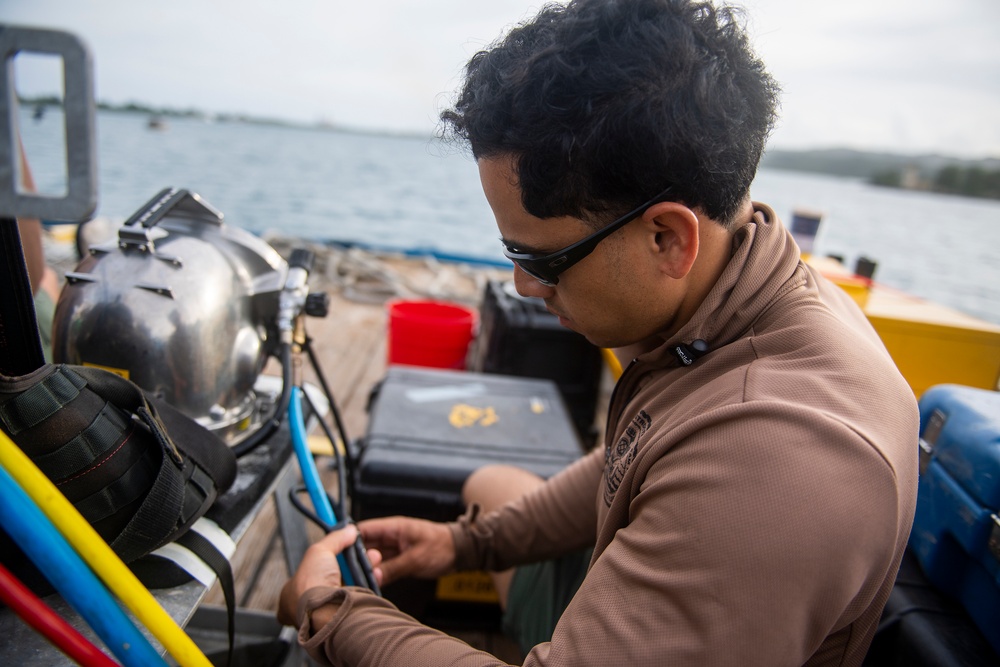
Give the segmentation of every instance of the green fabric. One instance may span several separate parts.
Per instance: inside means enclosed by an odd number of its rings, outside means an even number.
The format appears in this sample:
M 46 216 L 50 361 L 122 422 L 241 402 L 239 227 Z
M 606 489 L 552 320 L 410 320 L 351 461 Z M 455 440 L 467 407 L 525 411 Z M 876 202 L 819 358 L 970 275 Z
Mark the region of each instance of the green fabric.
M 507 606 L 502 619 L 504 633 L 518 644 L 525 656 L 535 645 L 550 641 L 557 622 L 582 583 L 588 569 L 593 549 L 588 548 L 557 559 L 516 568 L 510 587 Z
M 44 356 L 46 363 L 52 363 L 52 331 L 54 316 L 55 304 L 50 295 L 43 289 L 39 289 L 34 298 L 34 304 L 37 323 Z

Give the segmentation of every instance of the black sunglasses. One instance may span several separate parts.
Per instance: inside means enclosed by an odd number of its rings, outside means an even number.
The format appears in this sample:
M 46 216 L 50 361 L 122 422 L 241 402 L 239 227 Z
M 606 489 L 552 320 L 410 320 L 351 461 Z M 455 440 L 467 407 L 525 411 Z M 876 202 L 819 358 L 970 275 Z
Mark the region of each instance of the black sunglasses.
M 602 240 L 641 215 L 650 207 L 666 199 L 672 188 L 669 187 L 653 198 L 585 238 L 551 254 L 543 255 L 519 252 L 502 241 L 504 255 L 518 266 L 524 272 L 545 286 L 552 286 L 558 284 L 558 276 L 590 254 Z

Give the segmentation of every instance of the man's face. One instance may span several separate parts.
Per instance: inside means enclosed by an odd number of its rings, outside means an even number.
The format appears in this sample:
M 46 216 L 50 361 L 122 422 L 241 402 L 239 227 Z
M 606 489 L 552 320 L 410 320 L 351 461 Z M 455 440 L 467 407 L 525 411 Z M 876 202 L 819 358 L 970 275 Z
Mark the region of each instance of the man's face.
M 601 242 L 592 253 L 560 275 L 558 285 L 546 286 L 514 266 L 514 283 L 520 295 L 543 298 L 549 311 L 558 316 L 561 324 L 583 335 L 596 345 L 604 347 L 621 347 L 645 340 L 661 329 L 664 324 L 650 300 L 653 275 L 642 251 L 643 227 L 640 221 L 635 221 Z M 593 228 L 582 220 L 568 216 L 543 219 L 533 216 L 524 209 L 512 161 L 505 157 L 478 160 L 480 175 L 485 195 L 493 211 L 502 238 L 506 244 L 523 252 L 550 253 L 576 242 L 593 232 Z

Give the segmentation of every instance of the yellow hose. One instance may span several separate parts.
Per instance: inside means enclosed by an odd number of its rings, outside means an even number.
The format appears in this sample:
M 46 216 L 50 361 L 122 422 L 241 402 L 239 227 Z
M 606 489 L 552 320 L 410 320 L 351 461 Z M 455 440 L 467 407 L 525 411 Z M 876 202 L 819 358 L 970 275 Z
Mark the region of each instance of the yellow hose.
M 67 499 L 6 434 L 0 431 L 0 463 L 53 523 L 80 556 L 182 667 L 213 667 L 209 661 L 193 641 L 174 621 L 150 593 Z
M 623 372 L 621 364 L 613 351 L 607 348 L 601 348 L 602 356 L 611 373 L 614 380 L 617 381 Z

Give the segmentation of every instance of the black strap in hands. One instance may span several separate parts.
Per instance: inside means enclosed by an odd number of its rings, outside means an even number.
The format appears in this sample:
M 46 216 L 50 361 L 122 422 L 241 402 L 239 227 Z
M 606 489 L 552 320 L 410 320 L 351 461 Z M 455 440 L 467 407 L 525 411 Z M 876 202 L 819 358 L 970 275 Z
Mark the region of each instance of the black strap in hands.
M 344 550 L 343 555 L 356 586 L 366 587 L 378 596 L 383 596 L 380 587 L 374 575 L 371 563 L 367 555 L 367 551 L 359 534 L 355 542 Z M 308 490 L 304 487 L 289 488 L 288 497 L 292 506 L 304 516 L 327 533 L 342 529 L 354 521 L 344 512 L 344 508 L 327 495 L 331 504 L 335 509 L 335 515 L 342 517 L 334 526 L 328 525 L 300 500 L 299 495 Z

